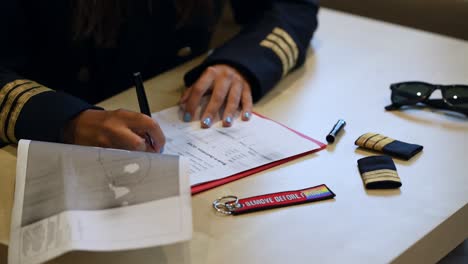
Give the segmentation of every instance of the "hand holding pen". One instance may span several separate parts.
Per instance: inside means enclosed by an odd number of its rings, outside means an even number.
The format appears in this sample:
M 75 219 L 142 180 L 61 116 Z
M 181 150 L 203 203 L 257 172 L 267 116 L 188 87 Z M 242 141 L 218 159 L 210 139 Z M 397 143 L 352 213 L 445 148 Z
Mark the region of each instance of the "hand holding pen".
M 142 79 L 140 72 L 133 73 L 133 75 L 138 101 L 141 113 L 151 118 L 151 111 L 150 111 Z M 151 147 L 156 152 L 162 153 L 163 151 L 165 140 L 164 136 L 162 132 L 153 119 L 154 126 L 155 124 L 161 133 L 156 133 L 155 135 L 151 135 L 148 131 L 144 132 L 144 137 L 147 145 Z
M 63 140 L 65 143 L 90 146 L 130 150 L 135 151 L 162 152 L 165 142 L 164 134 L 158 124 L 150 117 L 148 105 L 146 101 L 146 114 L 139 113 L 121 109 L 110 111 L 105 110 L 89 109 L 82 112 L 66 124 L 63 130 Z M 142 83 L 138 83 L 137 90 L 143 88 Z M 143 89 L 143 96 L 140 100 L 146 100 Z
M 65 126 L 64 133 L 64 142 L 72 144 L 129 150 L 136 151 L 160 152 L 163 147 L 165 142 L 165 138 L 162 131 L 157 123 L 151 118 L 143 114 L 122 109 L 110 111 L 102 110 L 89 109 L 82 112 Z M 154 147 L 151 147 L 146 138 L 147 134 L 151 136 L 154 142 Z

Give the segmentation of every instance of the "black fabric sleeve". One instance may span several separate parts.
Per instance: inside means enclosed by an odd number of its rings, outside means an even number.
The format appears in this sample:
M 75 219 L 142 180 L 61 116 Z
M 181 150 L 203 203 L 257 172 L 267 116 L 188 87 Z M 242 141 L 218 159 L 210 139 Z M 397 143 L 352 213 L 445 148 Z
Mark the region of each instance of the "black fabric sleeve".
M 25 79 L 12 72 L 0 69 L 0 81 L 3 85 L 0 91 L 0 142 L 4 144 L 7 143 L 15 143 L 20 139 L 27 139 L 56 142 L 62 142 L 62 131 L 68 121 L 75 117 L 84 110 L 91 109 L 103 109 L 87 103 L 80 99 L 61 92 L 57 92 L 31 80 Z
M 68 121 L 86 109 L 97 108 L 77 98 L 62 93 L 56 92 L 21 75 L 28 65 L 28 52 L 34 42 L 27 41 L 28 30 L 25 18 L 19 5 L 19 1 L 1 1 L 0 6 L 0 144 L 15 143 L 20 139 L 28 139 L 59 142 L 62 137 L 61 133 L 62 129 Z
M 32 139 L 44 141 L 61 142 L 63 137 L 62 131 L 66 123 L 83 111 L 89 109 L 101 109 L 88 104 L 77 98 L 61 92 L 45 92 L 32 97 L 26 105 L 22 108 L 22 112 L 16 123 L 16 127 L 15 129 L 17 138 Z M 34 131 L 34 133 L 30 133 L 30 131 Z
M 252 88 L 254 102 L 259 99 L 272 88 L 284 75 L 302 65 L 305 59 L 305 54 L 313 34 L 317 27 L 317 21 L 318 5 L 316 0 L 286 0 L 282 1 L 264 0 L 249 1 L 239 0 L 231 0 L 235 18 L 243 27 L 242 31 L 236 36 L 214 51 L 204 62 L 187 73 L 184 78 L 186 86 L 193 84 L 208 66 L 216 64 L 228 64 L 239 70 L 248 80 Z

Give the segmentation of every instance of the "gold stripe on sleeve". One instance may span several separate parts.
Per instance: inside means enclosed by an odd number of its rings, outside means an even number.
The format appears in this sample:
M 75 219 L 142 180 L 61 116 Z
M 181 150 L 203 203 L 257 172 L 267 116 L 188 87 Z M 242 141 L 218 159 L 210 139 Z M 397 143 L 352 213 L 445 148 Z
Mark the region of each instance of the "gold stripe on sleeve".
M 0 106 L 3 106 L 0 110 L 0 139 L 4 142 L 9 142 L 7 135 L 7 127 L 9 127 L 9 120 L 7 120 L 9 113 L 13 110 L 12 108 L 16 98 L 24 92 L 29 93 L 25 91 L 36 89 L 42 86 L 35 82 L 27 80 L 18 80 L 8 84 L 3 88 L 1 92 L 8 91 L 0 97 L 1 101 Z M 18 102 L 15 104 L 18 105 Z
M 9 141 L 6 136 L 7 117 L 9 112 L 10 112 L 12 104 L 15 98 L 22 92 L 33 87 L 38 86 L 38 84 L 34 82 L 24 82 L 24 83 L 17 85 L 12 86 L 10 89 L 9 93 L 3 96 L 2 106 L 0 114 L 0 139 L 4 142 L 9 142 Z
M 292 48 L 294 57 L 294 61 L 297 61 L 298 57 L 298 48 L 295 42 L 291 36 L 284 30 L 278 27 L 276 27 L 275 29 L 274 27 L 273 33 L 274 33 L 280 36 L 284 39 L 286 40 L 286 41 L 290 46 Z
M 10 140 L 15 143 L 17 143 L 17 140 L 15 134 L 15 128 L 17 120 L 25 104 L 34 96 L 44 92 L 52 91 L 52 90 L 43 86 L 39 86 L 41 87 L 34 88 L 26 92 L 19 97 L 15 105 L 14 104 L 14 109 L 10 110 L 12 111 L 8 124 L 6 124 L 8 127 L 7 131 L 7 135 Z
M 4 102 L 7 98 L 4 97 L 9 93 L 7 92 L 9 92 L 17 86 L 19 86 L 27 83 L 31 83 L 31 81 L 30 80 L 26 80 L 20 79 L 21 80 L 16 80 L 6 84 L 0 90 L 0 108 Z M 1 108 L 0 110 L 1 112 Z
M 294 54 L 293 56 L 292 51 L 288 44 L 286 43 L 284 39 L 274 34 L 269 34 L 266 39 L 274 43 L 280 47 L 284 52 L 285 53 L 288 60 L 288 68 L 287 66 L 288 72 L 295 65 Z
M 286 74 L 288 70 L 288 62 L 286 57 L 282 50 L 275 44 L 270 41 L 266 40 L 264 40 L 259 44 L 262 46 L 270 49 L 278 56 L 281 61 L 282 65 L 282 76 L 286 75 Z

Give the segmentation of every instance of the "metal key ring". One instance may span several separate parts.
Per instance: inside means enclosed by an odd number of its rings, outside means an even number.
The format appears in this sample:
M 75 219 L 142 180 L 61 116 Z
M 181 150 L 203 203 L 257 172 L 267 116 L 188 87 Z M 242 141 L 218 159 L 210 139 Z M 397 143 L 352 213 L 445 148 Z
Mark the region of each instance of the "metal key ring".
M 227 195 L 229 196 L 223 196 L 217 199 L 213 202 L 213 206 L 216 211 L 221 213 L 223 214 L 230 215 L 235 209 L 240 207 L 239 200 L 237 196 L 231 195 Z

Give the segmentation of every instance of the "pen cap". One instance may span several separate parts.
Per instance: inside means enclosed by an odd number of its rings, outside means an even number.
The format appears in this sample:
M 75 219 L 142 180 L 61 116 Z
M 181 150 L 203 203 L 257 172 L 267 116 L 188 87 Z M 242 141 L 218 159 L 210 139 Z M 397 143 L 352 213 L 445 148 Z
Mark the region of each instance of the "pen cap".
M 346 124 L 346 123 L 343 119 L 339 119 L 327 136 L 326 138 L 327 142 L 332 143 L 334 142 L 335 138 L 337 135 L 342 129 Z

